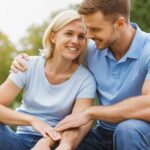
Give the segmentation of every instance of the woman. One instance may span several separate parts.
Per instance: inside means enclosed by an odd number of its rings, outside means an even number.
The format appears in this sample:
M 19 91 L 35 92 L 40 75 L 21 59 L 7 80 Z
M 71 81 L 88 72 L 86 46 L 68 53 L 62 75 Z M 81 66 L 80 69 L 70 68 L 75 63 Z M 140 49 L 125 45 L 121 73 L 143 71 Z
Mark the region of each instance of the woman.
M 73 149 L 70 145 L 72 144 L 73 140 L 77 139 L 75 136 L 77 132 L 73 130 L 66 131 L 62 133 L 56 132 L 54 128 L 60 120 L 61 120 L 68 114 L 81 111 L 92 105 L 92 102 L 95 96 L 95 90 L 96 86 L 93 78 L 89 71 L 81 65 L 85 51 L 87 41 L 86 36 L 86 29 L 79 14 L 72 10 L 67 10 L 57 15 L 53 20 L 46 30 L 43 37 L 43 44 L 44 50 L 41 50 L 41 56 L 32 57 L 27 63 L 28 69 L 26 72 L 11 73 L 8 78 L 0 87 L 0 135 L 0 150 L 15 150 L 40 149 L 40 146 L 45 142 L 45 147 L 42 147 L 43 150 L 53 145 L 56 141 L 60 141 L 57 149 L 61 149 L 65 145 L 70 146 L 68 149 Z M 7 108 L 23 88 L 24 92 L 21 106 L 15 111 Z M 16 133 L 9 128 L 5 124 L 18 125 Z M 82 127 L 88 131 L 90 125 Z M 71 139 L 67 144 L 66 140 L 67 138 Z M 79 138 L 77 144 L 82 139 Z M 37 142 L 37 146 L 33 147 Z M 81 135 L 82 138 L 85 135 Z

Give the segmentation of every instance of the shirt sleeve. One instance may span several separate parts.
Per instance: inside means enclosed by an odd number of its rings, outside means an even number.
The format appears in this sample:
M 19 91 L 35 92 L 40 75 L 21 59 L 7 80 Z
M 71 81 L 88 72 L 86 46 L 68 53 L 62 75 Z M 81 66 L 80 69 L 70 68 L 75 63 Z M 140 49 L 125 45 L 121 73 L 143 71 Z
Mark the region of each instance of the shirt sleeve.
M 35 66 L 37 63 L 39 59 L 38 58 L 40 57 L 36 56 L 31 56 L 29 60 L 24 62 L 28 67 L 27 71 L 23 72 L 20 71 L 16 73 L 11 73 L 8 78 L 13 82 L 20 88 L 22 89 L 23 88 L 28 87 L 28 85 L 30 81 L 32 74 L 33 71 L 34 73 Z
M 96 83 L 93 76 L 90 74 L 83 82 L 81 85 L 81 86 L 77 94 L 77 99 L 82 98 L 90 98 L 94 99 L 96 95 Z
M 26 87 L 28 80 L 26 79 L 28 79 L 31 72 L 31 69 L 34 64 L 33 59 L 31 56 L 30 60 L 24 62 L 28 67 L 27 71 L 23 72 L 20 71 L 16 73 L 11 73 L 8 78 L 20 88 L 21 88 L 21 89 Z
M 146 63 L 147 67 L 147 72 L 145 80 L 150 80 L 150 57 L 147 64 Z
M 8 77 L 10 80 L 20 88 L 21 88 L 21 89 L 25 87 L 26 81 L 26 77 L 27 79 L 26 74 L 27 76 L 26 72 L 20 72 L 20 71 L 17 73 L 11 73 Z

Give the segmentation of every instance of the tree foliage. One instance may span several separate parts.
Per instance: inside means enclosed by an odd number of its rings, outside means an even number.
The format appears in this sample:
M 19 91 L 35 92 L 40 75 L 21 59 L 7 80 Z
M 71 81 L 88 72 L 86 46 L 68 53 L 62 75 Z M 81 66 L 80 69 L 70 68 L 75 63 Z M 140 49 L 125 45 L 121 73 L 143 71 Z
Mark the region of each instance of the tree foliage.
M 15 47 L 5 34 L 4 35 L 1 31 L 0 33 L 0 84 L 6 79 L 9 72 L 9 67 L 11 63 L 13 55 L 15 51 Z
M 49 23 L 45 22 L 41 25 L 36 25 L 34 24 L 30 26 L 27 30 L 25 37 L 23 37 L 20 41 L 20 50 L 21 52 L 25 52 L 29 54 L 30 55 L 38 55 L 39 51 L 39 49 L 42 49 L 42 38 L 45 28 L 49 25 L 47 24 Z
M 147 14 L 149 14 L 148 12 L 150 8 L 150 0 L 131 0 L 131 21 L 132 21 L 138 24 L 142 30 L 143 29 L 145 31 L 150 32 L 150 15 Z

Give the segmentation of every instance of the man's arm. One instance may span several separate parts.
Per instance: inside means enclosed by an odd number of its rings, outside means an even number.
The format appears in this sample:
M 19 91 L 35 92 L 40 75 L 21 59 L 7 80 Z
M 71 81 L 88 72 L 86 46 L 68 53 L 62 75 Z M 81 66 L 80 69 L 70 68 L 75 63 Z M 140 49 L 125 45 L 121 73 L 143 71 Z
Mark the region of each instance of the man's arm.
M 138 119 L 148 121 L 150 121 L 150 80 L 146 80 L 143 85 L 142 92 L 141 91 L 142 95 L 141 96 L 133 97 L 126 99 L 116 104 L 109 106 L 93 106 L 87 109 L 81 113 L 77 115 L 71 115 L 67 117 L 57 125 L 57 131 L 61 131 L 74 127 L 79 127 L 84 125 L 88 123 L 89 121 L 99 119 L 97 120 L 101 120 L 113 123 L 118 123 L 124 120 L 131 119 Z
M 88 116 L 92 119 L 98 119 L 114 123 L 117 123 L 124 120 L 131 119 L 139 119 L 147 121 L 150 121 L 150 84 L 150 80 L 146 80 L 143 85 L 142 92 L 141 91 L 142 95 L 141 96 L 133 97 L 126 99 L 121 102 L 111 106 L 98 106 L 100 107 L 94 106 L 87 110 L 87 112 Z

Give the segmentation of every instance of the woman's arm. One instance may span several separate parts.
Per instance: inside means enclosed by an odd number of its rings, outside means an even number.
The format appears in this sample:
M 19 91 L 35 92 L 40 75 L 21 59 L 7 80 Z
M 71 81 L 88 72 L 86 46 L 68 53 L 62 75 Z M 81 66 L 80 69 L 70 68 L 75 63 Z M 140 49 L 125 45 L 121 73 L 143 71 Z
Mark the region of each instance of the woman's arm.
M 9 106 L 14 100 L 21 90 L 21 89 L 14 84 L 10 79 L 7 79 L 5 82 L 0 85 L 0 104 L 2 105 Z
M 19 113 L 10 109 L 11 108 L 7 108 L 7 106 L 9 106 L 14 100 L 21 90 L 21 89 L 14 84 L 10 79 L 7 79 L 0 87 L 0 115 L 1 113 L 0 118 L 0 122 L 1 122 L 5 124 L 23 125 L 31 125 L 31 124 L 33 117 L 29 115 L 26 115 L 22 113 Z
M 49 126 L 45 123 L 41 121 L 35 117 L 31 115 L 29 115 L 22 113 L 14 111 L 7 107 L 9 105 L 13 102 L 15 98 L 21 90 L 21 89 L 14 84 L 10 79 L 7 79 L 0 87 L 0 122 L 4 124 L 19 125 L 27 125 L 31 126 L 37 131 L 43 135 L 44 137 L 51 136 L 53 140 L 57 140 L 61 138 L 60 137 L 59 133 L 56 132 L 53 128 Z
M 55 143 L 54 142 L 50 137 L 44 137 L 40 139 L 31 150 L 51 150 L 51 146 Z M 62 150 L 63 150 L 63 149 L 62 148 Z
M 61 135 L 61 139 L 57 148 L 55 149 L 58 150 L 63 150 L 65 149 L 70 150 L 75 149 L 87 133 L 91 128 L 93 124 L 93 122 L 89 122 L 89 123 L 84 126 L 83 126 L 80 128 L 69 129 L 65 131 L 63 131 Z M 79 113 L 84 110 L 91 106 L 93 104 L 93 100 L 91 99 L 77 99 L 75 103 L 73 108 L 72 113 L 73 114 Z M 43 145 L 46 144 L 46 149 L 48 146 L 51 147 L 56 143 L 50 138 L 42 138 L 35 146 L 33 149 L 34 150 L 34 149 L 43 150 Z M 57 127 L 56 128 L 57 130 Z
M 143 85 L 141 93 L 142 93 L 142 95 L 125 99 L 113 105 L 105 106 L 93 106 L 87 109 L 81 113 L 77 115 L 71 115 L 69 116 L 59 123 L 57 127 L 57 131 L 61 132 L 62 131 L 73 127 L 76 128 L 81 126 L 87 123 L 91 120 L 101 120 L 106 121 L 112 123 L 118 123 L 124 120 L 133 119 L 138 119 L 150 122 L 150 80 L 146 80 Z

